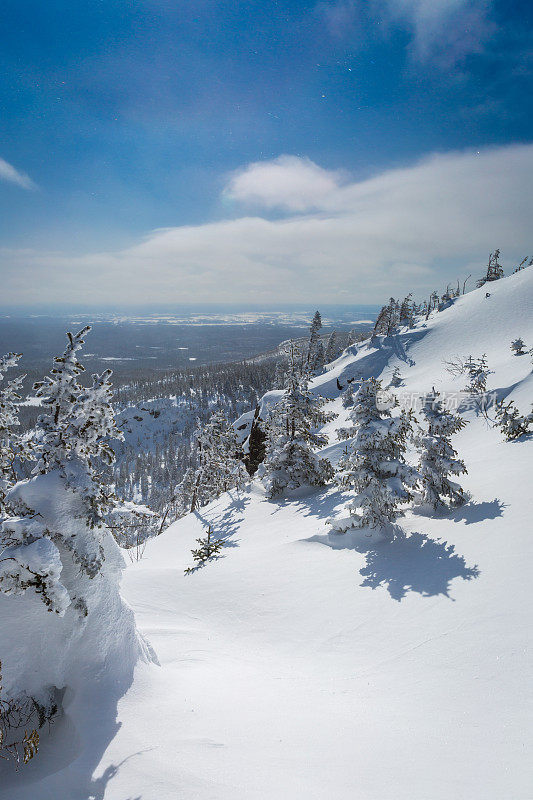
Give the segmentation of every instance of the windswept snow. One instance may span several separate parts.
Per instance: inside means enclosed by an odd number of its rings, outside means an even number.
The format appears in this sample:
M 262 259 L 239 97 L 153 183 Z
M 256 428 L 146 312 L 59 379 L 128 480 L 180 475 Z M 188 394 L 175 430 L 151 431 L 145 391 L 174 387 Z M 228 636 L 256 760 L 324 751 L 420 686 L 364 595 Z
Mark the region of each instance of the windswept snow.
M 460 481 L 472 498 L 455 512 L 430 518 L 412 510 L 399 520 L 403 532 L 392 542 L 329 534 L 325 519 L 342 512 L 346 499 L 333 488 L 269 502 L 257 485 L 229 494 L 176 523 L 148 546 L 144 558 L 126 569 L 122 592 L 136 614 L 137 626 L 155 649 L 160 664 L 139 662 L 130 686 L 105 687 L 105 673 L 85 677 L 92 690 L 78 694 L 73 708 L 55 726 L 40 755 L 22 773 L 5 778 L 0 796 L 6 800 L 177 800 L 503 800 L 530 800 L 533 795 L 531 653 L 531 567 L 533 556 L 530 491 L 533 445 L 531 438 L 509 443 L 472 411 L 464 413 L 469 423 L 453 440 L 469 471 Z M 462 297 L 420 327 L 362 346 L 352 346 L 313 385 L 341 416 L 324 427 L 331 440 L 324 453 L 337 458 L 344 446 L 333 434 L 346 421 L 336 384 L 358 376 L 381 375 L 387 384 L 397 364 L 405 383 L 396 391 L 412 397 L 433 387 L 442 392 L 460 392 L 466 381 L 447 372 L 443 362 L 457 356 L 487 354 L 490 370 L 489 389 L 515 400 L 523 414 L 530 411 L 533 385 L 530 356 L 514 357 L 508 346 L 519 335 L 533 348 L 533 270 L 527 270 Z M 192 562 L 190 552 L 208 524 L 227 542 L 222 557 L 189 576 L 182 573 Z M 264 407 L 280 396 L 273 391 L 264 397 Z

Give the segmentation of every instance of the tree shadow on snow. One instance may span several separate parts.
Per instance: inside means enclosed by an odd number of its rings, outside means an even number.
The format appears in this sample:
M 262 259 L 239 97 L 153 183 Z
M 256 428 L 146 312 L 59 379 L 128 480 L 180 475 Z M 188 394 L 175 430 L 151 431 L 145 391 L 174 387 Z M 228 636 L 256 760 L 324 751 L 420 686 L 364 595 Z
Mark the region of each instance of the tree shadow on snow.
M 132 758 L 154 748 L 148 748 L 148 750 L 140 751 L 129 756 L 124 759 L 117 765 L 112 764 L 107 767 L 99 778 L 91 778 L 88 787 L 80 790 L 79 797 L 85 800 L 104 800 L 107 787 L 109 783 L 118 773 L 122 765 Z M 135 797 L 132 796 L 124 800 L 142 800 L 142 796 L 138 795 Z
M 360 586 L 376 589 L 381 586 L 386 588 L 393 600 L 401 601 L 408 592 L 414 592 L 426 597 L 443 595 L 451 599 L 449 593 L 451 581 L 457 578 L 471 580 L 479 576 L 478 566 L 468 567 L 463 557 L 455 552 L 454 545 L 433 539 L 422 533 L 412 533 L 408 536 L 403 532 L 393 539 L 374 544 L 366 552 L 361 545 L 356 548 L 366 556 L 366 565 L 359 571 L 364 580 Z
M 484 501 L 479 503 L 469 502 L 447 514 L 447 518 L 449 518 L 456 522 L 464 521 L 466 525 L 493 519 L 503 515 L 503 510 L 506 506 L 497 498 L 491 501 Z
M 220 511 L 216 506 L 212 506 L 207 509 L 198 510 L 193 513 L 196 517 L 206 529 L 210 526 L 212 527 L 213 537 L 224 540 L 224 547 L 238 547 L 238 541 L 231 538 L 238 532 L 245 517 L 245 510 L 250 501 L 249 495 L 235 492 L 228 492 L 232 502 Z
M 442 595 L 451 599 L 449 593 L 451 581 L 455 579 L 471 580 L 479 576 L 478 566 L 467 567 L 464 557 L 455 552 L 455 546 L 432 538 L 424 534 L 416 532 L 408 534 L 394 525 L 394 535 L 390 538 L 367 540 L 359 530 L 352 533 L 316 535 L 306 541 L 316 541 L 335 549 L 350 549 L 358 552 L 365 557 L 365 565 L 359 570 L 363 580 L 360 586 L 375 589 L 381 587 L 386 588 L 392 598 L 400 602 L 410 591 L 426 597 Z
M 311 516 L 316 518 L 325 520 L 333 516 L 340 507 L 346 504 L 348 495 L 338 490 L 331 490 L 317 491 L 316 488 L 308 488 L 305 490 L 300 490 L 279 498 L 275 498 L 271 501 L 276 503 L 277 508 L 272 511 L 272 515 L 276 513 L 282 508 L 288 506 L 296 509 L 299 515 L 306 516 Z
M 384 344 L 391 346 L 393 352 L 399 360 L 404 362 L 409 366 L 415 366 L 415 361 L 408 356 L 403 342 L 405 341 L 409 348 L 413 342 L 422 338 L 427 331 L 418 331 L 413 335 L 403 335 L 403 337 L 396 334 L 389 335 L 385 340 Z

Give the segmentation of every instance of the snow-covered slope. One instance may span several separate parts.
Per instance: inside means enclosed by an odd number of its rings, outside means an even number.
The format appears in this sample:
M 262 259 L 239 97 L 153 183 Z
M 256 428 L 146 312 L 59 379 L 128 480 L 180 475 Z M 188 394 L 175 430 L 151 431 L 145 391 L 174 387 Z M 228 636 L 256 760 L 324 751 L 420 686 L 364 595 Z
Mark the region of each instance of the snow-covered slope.
M 64 756 L 68 765 L 54 772 L 46 753 L 0 790 L 4 799 L 205 800 L 451 800 L 529 800 L 533 797 L 531 655 L 531 567 L 533 552 L 530 493 L 533 439 L 508 442 L 472 412 L 465 413 L 469 423 L 454 441 L 469 470 L 461 484 L 472 494 L 467 506 L 435 519 L 410 511 L 399 521 L 405 533 L 391 542 L 352 545 L 350 538 L 328 536 L 324 520 L 341 511 L 346 499 L 334 489 L 268 502 L 258 486 L 222 498 L 172 526 L 148 546 L 145 557 L 126 571 L 123 588 L 141 630 L 155 648 L 160 664 L 139 663 L 132 685 L 119 702 L 115 727 L 89 757 Z M 487 354 L 490 369 L 489 388 L 513 399 L 527 413 L 533 397 L 530 356 L 512 356 L 509 342 L 519 336 L 533 347 L 533 270 L 527 270 L 462 297 L 423 326 L 344 353 L 313 385 L 331 399 L 341 418 L 329 424 L 332 456 L 340 451 L 333 430 L 344 422 L 337 384 L 357 375 L 383 375 L 386 384 L 397 364 L 405 381 L 397 391 L 408 397 L 430 389 L 460 392 L 466 379 L 448 374 L 442 362 L 456 356 Z M 209 523 L 227 542 L 222 557 L 187 577 L 182 570 L 191 564 L 190 550 Z M 58 723 L 46 747 L 67 742 L 69 733 Z M 83 726 L 80 710 L 70 726 Z

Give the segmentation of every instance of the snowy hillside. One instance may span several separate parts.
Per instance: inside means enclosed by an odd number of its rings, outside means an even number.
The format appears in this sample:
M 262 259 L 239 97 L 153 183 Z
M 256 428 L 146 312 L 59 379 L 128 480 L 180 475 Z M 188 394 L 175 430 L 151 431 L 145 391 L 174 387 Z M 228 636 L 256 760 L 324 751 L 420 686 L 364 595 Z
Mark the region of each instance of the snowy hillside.
M 21 773 L 1 773 L 1 800 L 177 800 L 502 800 L 529 800 L 533 797 L 531 655 L 531 569 L 533 550 L 530 489 L 533 449 L 531 436 L 509 443 L 472 410 L 464 410 L 468 424 L 453 440 L 468 469 L 460 484 L 471 494 L 467 504 L 453 512 L 430 517 L 411 509 L 398 521 L 404 532 L 391 542 L 329 534 L 325 519 L 341 514 L 348 498 L 334 488 L 269 501 L 256 481 L 241 493 L 232 492 L 179 521 L 148 545 L 144 558 L 125 570 L 122 593 L 135 613 L 138 628 L 154 648 L 159 664 L 141 659 L 115 710 L 116 693 L 103 686 L 97 714 L 94 691 L 79 699 L 53 727 L 40 755 Z M 395 390 L 401 402 L 416 406 L 417 397 L 433 387 L 462 403 L 465 375 L 453 377 L 444 364 L 458 357 L 488 355 L 490 393 L 513 400 L 524 414 L 531 410 L 533 379 L 530 355 L 514 356 L 509 346 L 519 336 L 533 348 L 533 268 L 467 294 L 414 328 L 351 347 L 312 383 L 313 390 L 333 400 L 329 407 L 340 415 L 324 427 L 330 439 L 325 451 L 334 462 L 345 446 L 334 433 L 346 420 L 338 386 L 356 377 L 381 376 L 386 386 L 398 366 L 404 383 Z M 225 542 L 222 557 L 185 576 L 195 542 L 209 524 Z M 263 409 L 280 395 L 272 391 L 263 398 Z M 250 422 L 247 414 L 235 426 Z

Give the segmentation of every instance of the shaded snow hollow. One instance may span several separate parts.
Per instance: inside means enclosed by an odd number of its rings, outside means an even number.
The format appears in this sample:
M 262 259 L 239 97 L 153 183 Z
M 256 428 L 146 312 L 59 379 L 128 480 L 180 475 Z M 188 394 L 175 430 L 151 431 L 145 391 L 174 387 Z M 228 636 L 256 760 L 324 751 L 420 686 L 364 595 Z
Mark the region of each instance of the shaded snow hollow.
M 160 663 L 138 663 L 132 682 L 111 715 L 104 690 L 96 707 L 78 702 L 74 712 L 56 726 L 40 757 L 0 790 L 4 800 L 135 800 L 331 800 L 531 800 L 532 791 L 531 578 L 533 547 L 530 492 L 533 440 L 508 443 L 470 411 L 468 425 L 454 440 L 469 469 L 461 484 L 472 494 L 467 506 L 435 519 L 409 511 L 399 521 L 405 533 L 390 543 L 328 535 L 324 520 L 342 510 L 345 498 L 333 489 L 272 502 L 254 484 L 241 494 L 231 493 L 177 523 L 148 545 L 144 559 L 125 570 L 122 593 L 135 612 L 138 628 L 153 645 Z M 335 459 L 344 445 L 337 445 L 333 431 L 344 423 L 337 383 L 355 375 L 383 375 L 386 384 L 397 364 L 406 382 L 397 392 L 458 391 L 466 381 L 447 374 L 442 362 L 456 355 L 487 355 L 492 370 L 488 387 L 515 400 L 524 414 L 533 399 L 530 356 L 513 357 L 508 345 L 519 336 L 533 347 L 533 270 L 527 270 L 458 299 L 450 309 L 433 315 L 428 324 L 378 342 L 378 347 L 349 348 L 313 386 L 331 399 L 341 417 L 326 426 L 331 438 L 327 452 Z M 191 564 L 190 549 L 209 523 L 227 543 L 222 557 L 187 577 L 182 570 Z M 88 756 L 76 751 L 71 740 L 100 717 Z

